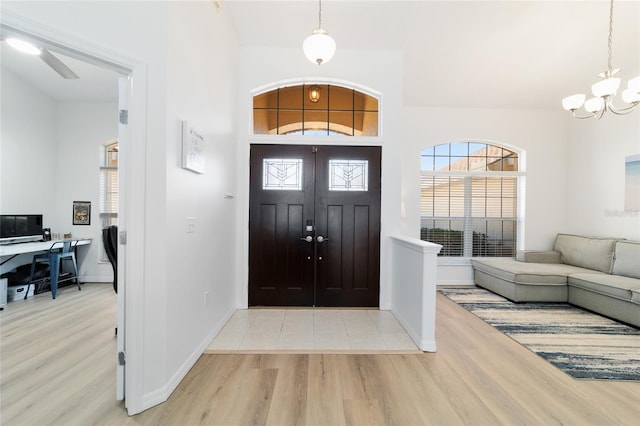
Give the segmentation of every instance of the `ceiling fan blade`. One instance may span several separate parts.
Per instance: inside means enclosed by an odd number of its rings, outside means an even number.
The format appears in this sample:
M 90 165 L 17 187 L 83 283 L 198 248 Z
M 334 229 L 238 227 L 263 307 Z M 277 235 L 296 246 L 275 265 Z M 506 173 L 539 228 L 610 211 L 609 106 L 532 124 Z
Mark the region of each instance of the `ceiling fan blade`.
M 50 52 L 46 48 L 41 50 L 40 58 L 46 63 L 55 71 L 61 76 L 65 79 L 77 79 L 80 77 L 75 73 L 61 61 Z

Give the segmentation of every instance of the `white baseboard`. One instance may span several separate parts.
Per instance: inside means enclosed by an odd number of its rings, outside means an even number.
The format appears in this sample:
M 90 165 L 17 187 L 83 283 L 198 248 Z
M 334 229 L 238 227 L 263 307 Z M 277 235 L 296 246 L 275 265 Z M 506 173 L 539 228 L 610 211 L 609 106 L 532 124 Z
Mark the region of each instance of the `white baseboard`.
M 413 328 L 407 320 L 400 314 L 398 310 L 392 307 L 391 311 L 394 316 L 403 327 L 407 333 L 421 351 L 426 352 L 436 352 L 436 344 L 435 340 L 426 340 L 421 337 L 418 331 Z
M 82 274 L 79 278 L 81 283 L 106 283 L 111 284 L 113 283 L 113 279 L 104 277 L 105 276 L 82 276 Z
M 141 412 L 162 403 L 168 400 L 171 395 L 198 360 L 200 357 L 236 311 L 236 307 L 232 307 L 222 318 L 185 361 L 164 386 L 151 392 L 147 393 L 143 396 L 142 407 Z
M 442 280 L 438 279 L 437 282 L 437 286 L 474 286 L 475 284 L 473 280 Z

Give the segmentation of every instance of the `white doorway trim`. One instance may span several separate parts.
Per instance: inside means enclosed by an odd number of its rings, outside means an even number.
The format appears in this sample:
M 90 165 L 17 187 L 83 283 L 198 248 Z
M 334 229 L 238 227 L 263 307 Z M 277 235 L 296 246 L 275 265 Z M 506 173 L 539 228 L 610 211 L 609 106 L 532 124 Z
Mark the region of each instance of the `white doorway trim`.
M 122 200 L 120 216 L 126 225 L 127 241 L 124 263 L 118 270 L 118 279 L 121 289 L 118 297 L 124 297 L 126 302 L 124 315 L 126 322 L 118 327 L 125 333 L 126 360 L 125 383 L 126 406 L 129 414 L 135 414 L 149 407 L 144 406 L 143 348 L 144 336 L 144 313 L 142 309 L 133 309 L 144 305 L 144 243 L 145 229 L 144 222 L 145 214 L 146 124 L 146 81 L 147 67 L 144 62 L 113 51 L 105 47 L 92 44 L 85 39 L 19 16 L 4 12 L 0 15 L 0 28 L 3 34 L 19 35 L 37 42 L 41 46 L 92 64 L 129 76 L 130 82 L 130 109 L 128 115 L 130 143 L 121 153 L 123 160 L 121 167 L 126 180 L 121 184 L 127 187 L 126 199 Z M 114 362 L 117 362 L 117 356 L 114 352 Z

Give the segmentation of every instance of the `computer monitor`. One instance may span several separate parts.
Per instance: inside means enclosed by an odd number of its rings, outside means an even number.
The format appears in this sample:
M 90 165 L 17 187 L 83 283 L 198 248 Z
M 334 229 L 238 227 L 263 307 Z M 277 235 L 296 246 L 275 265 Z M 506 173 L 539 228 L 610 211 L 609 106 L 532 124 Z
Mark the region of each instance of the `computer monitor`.
M 20 214 L 18 215 L 0 215 L 0 243 L 24 241 L 28 240 L 41 239 L 43 234 L 43 215 L 36 215 Z

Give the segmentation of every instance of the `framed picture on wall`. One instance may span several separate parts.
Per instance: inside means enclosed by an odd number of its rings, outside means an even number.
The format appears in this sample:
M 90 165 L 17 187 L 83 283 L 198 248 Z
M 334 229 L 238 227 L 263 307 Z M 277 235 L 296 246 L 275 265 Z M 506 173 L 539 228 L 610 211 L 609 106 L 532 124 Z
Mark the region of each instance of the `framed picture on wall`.
M 91 202 L 87 201 L 73 201 L 73 214 L 72 218 L 73 222 L 73 225 L 90 225 L 91 213 Z
M 203 174 L 205 170 L 204 143 L 203 137 L 191 127 L 187 121 L 182 121 L 182 168 L 199 174 Z
M 625 212 L 640 212 L 640 154 L 626 156 L 625 161 Z

